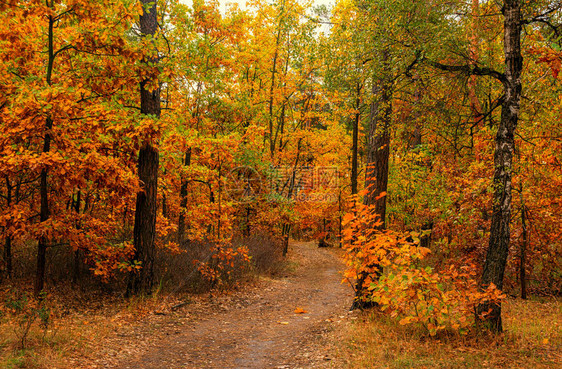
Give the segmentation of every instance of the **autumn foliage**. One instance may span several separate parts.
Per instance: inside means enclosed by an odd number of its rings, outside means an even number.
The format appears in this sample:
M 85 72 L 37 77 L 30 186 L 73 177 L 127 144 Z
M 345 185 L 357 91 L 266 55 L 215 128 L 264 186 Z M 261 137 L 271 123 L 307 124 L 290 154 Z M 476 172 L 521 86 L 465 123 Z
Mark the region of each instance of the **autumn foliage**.
M 418 232 L 400 232 L 381 229 L 377 226 L 380 222 L 373 206 L 368 206 L 355 202 L 351 206 L 354 211 L 345 215 L 344 222 L 344 246 L 348 268 L 344 276 L 344 282 L 359 279 L 359 275 L 366 274 L 370 277 L 363 280 L 363 286 L 355 286 L 366 291 L 360 298 L 373 302 L 383 311 L 387 311 L 391 317 L 398 319 L 400 324 L 418 324 L 424 327 L 431 336 L 444 329 L 468 333 L 475 325 L 475 307 L 483 301 L 497 303 L 505 296 L 494 285 L 482 292 L 478 290 L 477 267 L 472 263 L 459 266 L 452 264 L 439 270 L 431 266 L 427 259 L 432 250 L 420 245 L 420 238 L 424 236 Z
M 151 268 L 149 286 L 174 284 L 195 274 L 214 288 L 228 285 L 238 270 L 252 270 L 270 252 L 274 259 L 290 252 L 289 238 L 316 239 L 324 245 L 343 245 L 349 269 L 345 277 L 352 285 L 363 280 L 361 298 L 377 304 L 403 324 L 420 324 L 432 335 L 442 330 L 468 331 L 487 314 L 476 306 L 499 306 L 503 295 L 559 295 L 562 290 L 562 148 L 560 83 L 561 43 L 552 28 L 559 10 L 549 2 L 506 1 L 525 19 L 515 25 L 526 32 L 514 65 L 522 77 L 510 84 L 506 67 L 504 9 L 493 2 L 441 1 L 337 1 L 331 9 L 296 0 L 251 1 L 246 8 L 232 5 L 222 10 L 218 1 L 194 0 L 191 6 L 176 0 L 160 0 L 143 5 L 137 0 L 12 0 L 0 2 L 0 208 L 0 282 L 17 281 L 26 289 L 34 283 L 37 298 L 59 283 L 83 283 L 88 288 L 112 288 L 121 292 L 130 279 Z M 155 260 L 142 260 L 135 242 L 136 201 L 148 187 L 139 174 L 139 153 L 149 146 L 154 154 L 154 237 L 147 242 Z M 501 233 L 501 283 L 482 282 L 495 233 Z M 155 7 L 157 26 L 151 35 L 140 32 L 139 19 Z M 145 97 L 159 93 L 159 114 L 148 114 L 141 109 L 141 90 Z M 507 106 L 510 91 L 519 91 L 517 83 L 523 84 L 523 97 Z M 258 238 L 267 244 L 260 249 L 249 244 Z M 371 169 L 380 169 L 379 179 L 368 177 Z M 386 188 L 375 193 L 369 181 Z M 374 210 L 384 208 L 383 220 Z

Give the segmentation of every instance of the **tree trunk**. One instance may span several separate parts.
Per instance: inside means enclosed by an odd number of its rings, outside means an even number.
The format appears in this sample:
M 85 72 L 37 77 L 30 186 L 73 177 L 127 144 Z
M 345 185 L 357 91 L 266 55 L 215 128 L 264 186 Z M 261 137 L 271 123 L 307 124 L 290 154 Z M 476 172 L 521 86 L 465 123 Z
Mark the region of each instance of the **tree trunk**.
M 389 63 L 389 52 L 385 49 L 382 60 L 385 75 L 380 82 L 381 87 L 377 84 L 373 84 L 373 101 L 370 107 L 370 113 L 369 128 L 367 136 L 365 187 L 368 191 L 364 198 L 364 205 L 375 206 L 375 210 L 383 224 L 369 226 L 373 229 L 385 230 L 386 204 L 386 196 L 379 197 L 383 192 L 387 192 L 389 163 L 390 128 L 392 116 L 392 98 L 391 71 Z M 356 297 L 351 309 L 361 308 L 362 309 L 374 306 L 374 304 L 364 300 L 364 284 L 369 274 L 361 273 L 355 286 Z M 382 267 L 378 265 L 369 265 L 377 270 L 376 280 L 382 272 Z
M 10 236 L 6 236 L 5 238 L 4 251 L 5 273 L 7 278 L 11 278 L 13 273 L 12 258 L 12 237 Z
M 301 150 L 302 138 L 299 138 L 297 145 L 297 153 L 291 176 L 288 193 L 288 200 L 291 200 L 293 195 L 296 179 L 296 173 L 300 157 Z M 292 226 L 290 222 L 285 222 L 282 226 L 283 253 L 281 254 L 285 257 L 288 253 L 290 234 Z
M 128 287 L 127 295 L 142 293 L 140 292 L 150 293 L 153 282 L 153 268 L 155 249 L 154 243 L 157 208 L 157 180 L 159 159 L 158 152 L 152 145 L 145 143 L 140 150 L 139 156 L 138 167 L 139 177 L 143 185 L 142 191 L 137 194 L 134 229 L 133 230 L 133 239 L 135 251 L 133 260 L 140 263 L 142 269 L 132 272 Z
M 178 224 L 178 243 L 181 245 L 184 240 L 185 236 L 185 220 L 187 208 L 187 202 L 188 188 L 189 180 L 186 178 L 182 178 L 180 192 L 180 212 Z M 185 167 L 189 167 L 191 164 L 191 155 L 192 151 L 191 148 L 188 148 L 185 154 L 184 165 Z
M 358 137 L 359 133 L 360 113 L 360 95 L 361 87 L 360 83 L 357 83 L 356 94 L 356 112 L 353 123 L 352 144 L 352 157 L 351 180 L 351 194 L 358 194 Z
M 279 27 L 276 38 L 276 42 L 275 51 L 273 59 L 273 63 L 271 73 L 271 82 L 269 94 L 269 102 L 268 106 L 269 114 L 269 133 L 270 149 L 270 153 L 273 160 L 275 148 L 276 143 L 274 137 L 273 119 L 274 101 L 274 97 L 275 81 L 276 77 L 279 48 L 281 36 L 281 30 L 282 32 L 281 23 L 283 18 L 284 17 L 280 16 L 279 21 L 278 27 Z
M 44 288 L 46 260 L 47 240 L 45 236 L 40 236 L 38 241 L 37 258 L 36 266 L 35 287 L 34 291 L 36 296 L 40 296 L 40 295 Z M 46 222 L 49 219 L 50 215 L 48 193 L 48 171 L 45 167 L 41 172 L 40 179 L 40 223 Z M 52 119 L 48 118 L 47 117 L 45 138 L 44 141 L 43 152 L 46 153 L 50 151 L 50 147 L 51 137 L 49 132 L 51 131 L 53 124 Z
M 12 236 L 6 231 L 5 241 L 4 246 L 4 252 L 3 257 L 6 277 L 11 279 L 13 270 L 12 261 Z M 6 198 L 6 207 L 8 210 L 11 206 L 12 200 L 12 191 L 13 187 L 8 177 L 6 177 L 6 185 L 7 189 Z
M 514 148 L 514 135 L 518 122 L 522 85 L 520 80 L 523 64 L 520 46 L 521 26 L 521 0 L 506 0 L 503 7 L 504 21 L 504 45 L 505 63 L 504 100 L 502 106 L 501 117 L 496 139 L 496 143 L 494 159 L 495 168 L 493 182 L 494 186 L 492 219 L 489 244 L 480 285 L 481 289 L 485 289 L 492 284 L 501 290 L 503 286 L 504 274 L 508 255 L 510 238 L 510 223 L 512 195 L 512 164 Z M 501 305 L 485 303 L 478 306 L 477 310 L 478 314 L 487 313 L 484 319 L 485 325 L 493 331 L 502 332 Z
M 480 2 L 479 0 L 472 0 L 472 23 L 470 39 L 470 63 L 475 66 L 478 64 L 479 54 L 479 41 L 478 34 L 479 24 Z M 471 112 L 474 124 L 478 124 L 480 122 L 482 114 L 482 109 L 478 98 L 476 89 L 477 87 L 477 75 L 470 75 L 468 82 L 468 90 Z
M 45 236 L 39 236 L 38 243 L 34 292 L 36 296 L 40 296 L 44 288 L 45 271 L 46 263 L 46 253 L 48 241 Z M 45 166 L 41 171 L 40 180 L 40 222 L 43 223 L 49 219 L 50 215 L 48 192 L 48 170 Z M 48 56 L 46 80 L 47 85 L 51 86 L 53 69 L 55 56 L 54 47 L 54 27 L 55 19 L 53 15 L 49 15 L 48 36 Z M 43 153 L 47 153 L 50 151 L 51 139 L 51 131 L 53 127 L 53 120 L 49 115 L 45 122 L 45 129 L 43 147 Z
M 528 238 L 527 227 L 526 214 L 527 210 L 524 201 L 523 194 L 523 190 L 522 185 L 520 190 L 521 208 L 522 235 L 522 242 L 520 252 L 520 259 L 519 272 L 521 292 L 521 299 L 527 299 L 526 278 L 526 252 L 528 244 Z
M 73 283 L 77 283 L 80 277 L 81 265 L 81 251 L 79 248 L 74 251 L 73 274 L 72 279 Z M 81 198 L 81 192 L 79 189 L 76 196 L 76 200 L 73 199 L 73 209 L 78 216 L 80 214 Z M 81 229 L 81 225 L 79 223 L 76 225 L 76 229 L 79 230 Z
M 251 221 L 250 223 L 251 208 L 248 204 L 246 208 L 245 220 L 245 224 L 243 230 L 243 235 L 246 237 L 250 237 L 251 233 Z
M 287 255 L 288 251 L 290 234 L 291 226 L 292 225 L 288 223 L 284 223 L 282 227 L 282 231 L 283 249 L 282 254 L 284 258 Z
M 387 192 L 388 184 L 389 159 L 390 151 L 390 128 L 392 113 L 392 87 L 388 81 L 382 81 L 382 89 L 374 85 L 373 92 L 375 99 L 371 105 L 369 130 L 367 138 L 367 152 L 366 165 L 365 186 L 368 190 L 364 200 L 364 205 L 374 205 L 376 213 L 379 215 L 382 222 L 380 229 L 385 229 L 386 223 L 386 196 L 377 199 L 383 192 Z
M 152 288 L 155 247 L 155 230 L 157 210 L 157 186 L 159 159 L 157 148 L 149 141 L 144 141 L 139 152 L 138 167 L 138 175 L 143 187 L 137 195 L 133 235 L 135 252 L 133 261 L 141 264 L 141 269 L 131 273 L 127 290 L 127 295 L 143 292 L 150 293 Z M 160 98 L 160 87 L 150 91 L 146 86 L 151 82 L 150 78 L 141 82 L 140 90 L 141 100 L 141 113 L 159 118 L 161 113 Z M 143 13 L 140 17 L 140 29 L 143 36 L 149 35 L 154 36 L 158 28 L 157 13 L 157 0 L 141 0 L 143 7 Z M 147 64 L 158 64 L 158 57 L 156 54 L 144 61 Z

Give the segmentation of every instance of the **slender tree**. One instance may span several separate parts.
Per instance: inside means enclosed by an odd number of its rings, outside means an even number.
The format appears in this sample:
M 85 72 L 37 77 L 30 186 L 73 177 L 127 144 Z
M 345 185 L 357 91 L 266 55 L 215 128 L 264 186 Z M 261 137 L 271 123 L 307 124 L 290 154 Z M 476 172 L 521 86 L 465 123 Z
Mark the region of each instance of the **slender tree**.
M 39 296 L 43 290 L 44 286 L 47 246 L 48 248 L 46 235 L 41 235 L 38 240 L 36 268 L 35 283 L 35 295 Z M 54 26 L 57 19 L 56 15 L 50 14 L 48 17 L 48 35 L 47 58 L 46 83 L 50 86 L 52 85 L 52 78 L 55 58 L 56 56 L 54 42 Z M 44 223 L 49 220 L 50 215 L 49 202 L 48 175 L 48 167 L 46 166 L 41 170 L 40 179 L 40 222 Z M 52 136 L 53 120 L 51 116 L 47 116 L 45 120 L 45 126 L 42 153 L 50 153 Z M 54 1 L 48 1 L 47 4 L 51 9 L 54 9 Z
M 500 121 L 496 137 L 496 142 L 494 158 L 494 179 L 493 210 L 489 244 L 481 281 L 481 288 L 486 288 L 492 284 L 501 290 L 503 286 L 504 276 L 509 249 L 512 194 L 512 179 L 514 144 L 514 137 L 519 118 L 521 94 L 522 89 L 521 76 L 523 65 L 523 58 L 521 52 L 521 33 L 522 29 L 521 0 L 505 0 L 503 6 L 502 11 L 504 18 L 504 40 L 505 72 L 501 79 L 504 85 L 504 94 Z M 484 303 L 478 307 L 478 313 L 486 313 L 486 324 L 494 331 L 502 332 L 501 305 Z

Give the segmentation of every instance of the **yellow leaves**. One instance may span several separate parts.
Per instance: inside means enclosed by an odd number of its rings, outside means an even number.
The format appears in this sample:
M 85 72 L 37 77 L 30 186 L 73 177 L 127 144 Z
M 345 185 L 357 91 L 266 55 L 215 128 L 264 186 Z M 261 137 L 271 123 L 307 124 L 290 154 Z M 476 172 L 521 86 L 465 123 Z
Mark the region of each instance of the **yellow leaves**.
M 399 322 L 400 325 L 405 325 L 410 324 L 418 320 L 414 317 L 408 316 L 409 317 L 402 318 Z
M 298 307 L 294 310 L 295 315 L 296 314 L 304 314 L 308 312 L 305 309 Z

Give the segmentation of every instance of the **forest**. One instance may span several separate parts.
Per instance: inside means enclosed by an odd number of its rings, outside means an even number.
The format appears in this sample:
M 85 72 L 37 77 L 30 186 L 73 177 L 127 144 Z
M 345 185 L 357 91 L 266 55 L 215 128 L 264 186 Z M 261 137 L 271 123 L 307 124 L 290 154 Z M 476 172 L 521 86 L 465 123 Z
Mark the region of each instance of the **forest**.
M 555 368 L 562 364 L 562 17 L 562 1 L 556 0 L 316 0 L 253 0 L 228 3 L 210 0 L 0 0 L 0 368 L 125 368 L 135 360 L 137 368 L 373 368 L 485 368 L 494 367 Z M 229 322 L 241 325 L 224 336 L 248 346 L 242 354 L 212 344 L 211 334 Z M 236 336 L 252 323 L 242 313 L 273 327 L 253 340 Z M 157 348 L 159 337 L 177 334 L 187 348 Z M 153 364 L 181 354 L 193 361 Z M 328 324 L 312 340 L 313 320 Z M 273 305 L 291 317 L 275 316 Z

